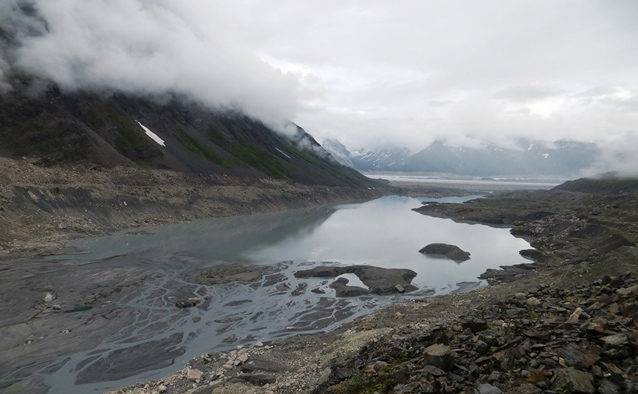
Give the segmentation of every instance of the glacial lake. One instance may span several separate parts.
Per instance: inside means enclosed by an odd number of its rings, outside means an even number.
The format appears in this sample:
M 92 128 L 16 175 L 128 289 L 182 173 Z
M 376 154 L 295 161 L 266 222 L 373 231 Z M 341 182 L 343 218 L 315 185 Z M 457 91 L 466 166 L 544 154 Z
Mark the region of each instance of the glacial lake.
M 477 277 L 489 268 L 530 262 L 519 255 L 519 250 L 531 248 L 527 241 L 512 236 L 508 228 L 498 228 L 425 216 L 413 211 L 425 201 L 460 203 L 478 197 L 416 198 L 389 196 L 372 201 L 316 207 L 263 215 L 211 219 L 185 224 L 119 232 L 111 236 L 81 241 L 70 245 L 84 250 L 85 254 L 54 256 L 63 263 L 79 267 L 140 267 L 154 273 L 133 291 L 124 292 L 117 303 L 120 308 L 134 308 L 137 318 L 93 349 L 70 355 L 61 355 L 62 367 L 52 373 L 40 374 L 51 388 L 50 393 L 86 392 L 103 392 L 141 381 L 156 379 L 181 369 L 193 357 L 212 351 L 228 351 L 239 345 L 251 346 L 257 341 L 266 342 L 292 335 L 313 333 L 331 329 L 389 303 L 473 288 L 481 284 Z M 337 298 L 329 285 L 335 279 L 319 278 L 295 279 L 294 272 L 324 263 L 331 262 L 344 265 L 360 264 L 388 268 L 408 268 L 418 273 L 413 282 L 419 289 L 415 292 L 390 296 L 369 295 L 350 298 Z M 172 365 L 112 379 L 107 377 L 76 386 L 76 377 L 94 374 L 103 365 L 118 362 L 116 356 L 125 349 L 160 340 L 171 341 L 171 348 L 181 350 Z M 192 274 L 223 263 L 273 266 L 274 272 L 260 282 L 205 286 L 191 283 Z M 423 255 L 417 251 L 434 242 L 454 244 L 471 253 L 471 259 L 462 263 Z M 169 295 L 177 293 L 200 297 L 207 301 L 194 308 L 178 309 Z M 361 285 L 355 275 L 347 275 L 351 285 Z

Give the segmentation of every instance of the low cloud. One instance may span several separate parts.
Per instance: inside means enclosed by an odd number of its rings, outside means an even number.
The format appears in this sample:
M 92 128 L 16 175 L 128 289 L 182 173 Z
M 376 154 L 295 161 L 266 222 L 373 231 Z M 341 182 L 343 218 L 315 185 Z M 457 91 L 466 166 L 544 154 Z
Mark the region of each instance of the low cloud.
M 508 100 L 516 102 L 525 102 L 542 100 L 561 95 L 561 94 L 565 93 L 565 90 L 550 86 L 536 86 L 528 85 L 526 86 L 512 86 L 499 91 L 494 96 L 495 98 Z
M 12 36 L 7 41 L 15 47 L 9 51 L 5 50 L 0 68 L 6 76 L 9 67 L 56 82 L 64 90 L 113 90 L 130 93 L 149 94 L 170 92 L 187 94 L 213 107 L 240 109 L 247 114 L 273 124 L 283 124 L 294 117 L 298 107 L 298 83 L 296 79 L 274 69 L 251 53 L 233 45 L 233 40 L 206 33 L 194 20 L 187 20 L 181 11 L 181 2 L 133 0 L 88 1 L 84 0 L 43 0 L 35 1 L 11 0 L 2 4 L 2 26 L 8 26 Z M 239 25 L 237 31 L 227 31 L 222 33 L 231 36 L 240 30 Z
M 638 176 L 638 156 L 636 153 L 636 147 L 638 147 L 638 134 L 631 132 L 626 132 L 609 138 L 602 146 L 602 152 L 598 161 L 590 168 L 583 172 L 583 176 L 594 176 L 611 171 L 626 176 Z

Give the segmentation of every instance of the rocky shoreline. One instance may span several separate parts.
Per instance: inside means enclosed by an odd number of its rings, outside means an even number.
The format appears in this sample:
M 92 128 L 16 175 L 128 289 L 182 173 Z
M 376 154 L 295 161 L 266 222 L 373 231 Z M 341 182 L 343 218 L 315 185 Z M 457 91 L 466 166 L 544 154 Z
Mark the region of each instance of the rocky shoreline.
M 486 273 L 490 285 L 473 291 L 391 305 L 330 332 L 319 335 L 292 338 L 267 344 L 257 343 L 250 349 L 244 348 L 225 354 L 207 354 L 193 360 L 188 367 L 171 377 L 114 391 L 119 394 L 127 393 L 393 393 L 452 392 L 481 393 L 551 393 L 562 392 L 595 393 L 638 392 L 638 366 L 636 356 L 638 347 L 636 257 L 636 196 L 556 192 L 518 192 L 464 204 L 426 204 L 418 210 L 422 213 L 496 225 L 513 225 L 513 234 L 527 237 L 538 250 L 522 252 L 535 260 L 529 264 Z

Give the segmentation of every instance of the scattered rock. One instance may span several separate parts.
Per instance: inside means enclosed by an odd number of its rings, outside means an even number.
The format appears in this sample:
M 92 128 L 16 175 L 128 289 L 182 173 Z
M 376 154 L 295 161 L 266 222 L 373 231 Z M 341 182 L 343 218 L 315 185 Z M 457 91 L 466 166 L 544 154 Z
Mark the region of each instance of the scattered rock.
M 581 315 L 582 315 L 583 311 L 581 307 L 579 307 L 569 316 L 568 321 L 568 323 L 578 323 Z
M 528 306 L 537 306 L 541 304 L 541 301 L 539 300 L 535 297 L 531 297 L 527 299 L 526 302 Z
M 42 297 L 42 301 L 46 303 L 49 303 L 53 301 L 57 298 L 57 295 L 54 293 L 48 292 Z
M 451 353 L 451 349 L 447 346 L 443 344 L 435 344 L 428 347 L 424 350 L 424 358 L 426 363 L 440 369 L 445 371 L 449 371 L 454 364 L 454 360 Z
M 492 384 L 483 383 L 485 384 L 481 384 L 478 386 L 478 390 L 479 394 L 501 394 L 503 390 L 498 389 L 498 388 L 491 385 Z
M 606 346 L 615 347 L 627 346 L 628 344 L 628 339 L 626 335 L 621 333 L 622 334 L 617 334 L 606 336 L 601 338 L 601 340 Z
M 190 380 L 195 381 L 201 380 L 203 373 L 202 371 L 195 369 L 189 369 L 187 373 L 187 374 L 186 378 Z
M 589 373 L 573 368 L 568 368 L 558 371 L 557 376 L 558 376 L 553 386 L 554 390 L 559 390 L 568 392 L 588 394 L 592 394 L 596 392 L 596 390 L 593 384 L 593 376 Z

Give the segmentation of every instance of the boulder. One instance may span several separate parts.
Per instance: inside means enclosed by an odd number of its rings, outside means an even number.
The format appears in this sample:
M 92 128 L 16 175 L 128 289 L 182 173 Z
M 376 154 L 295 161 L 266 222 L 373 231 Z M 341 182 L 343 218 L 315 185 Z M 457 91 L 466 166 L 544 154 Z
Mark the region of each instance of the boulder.
M 587 394 L 592 394 L 596 392 L 596 390 L 593 384 L 594 379 L 590 373 L 573 368 L 570 367 L 563 370 L 558 371 L 557 378 L 554 383 L 553 388 L 556 390 L 562 390 L 568 392 Z
M 478 385 L 478 393 L 481 394 L 501 394 L 502 392 L 501 390 L 496 387 L 486 383 Z
M 352 297 L 370 294 L 370 291 L 361 287 L 355 286 L 348 286 L 349 281 L 345 278 L 338 278 L 336 281 L 329 285 L 329 287 L 335 289 L 337 297 Z
M 200 303 L 201 299 L 198 297 L 190 297 L 188 299 L 176 302 L 175 306 L 179 308 L 186 308 L 193 307 Z
M 458 246 L 441 243 L 432 243 L 419 250 L 419 252 L 424 254 L 431 255 L 439 255 L 444 256 L 450 259 L 458 262 L 462 262 L 470 259 L 470 253 L 462 250 Z
M 201 379 L 203 374 L 202 371 L 195 369 L 189 369 L 187 373 L 187 379 L 194 381 L 200 380 Z
M 336 277 L 340 275 L 351 273 L 356 275 L 369 289 L 369 293 L 384 295 L 402 293 L 401 289 L 405 292 L 411 292 L 418 288 L 410 283 L 417 274 L 413 271 L 408 269 L 389 269 L 371 266 L 359 265 L 353 265 L 351 266 L 323 266 L 310 269 L 297 271 L 294 275 L 298 278 L 318 277 L 322 278 L 329 277 Z M 334 282 L 330 287 L 336 286 L 341 287 L 348 284 Z M 363 289 L 358 287 L 348 286 L 354 289 Z
M 424 359 L 427 364 L 435 367 L 440 369 L 444 371 L 450 371 L 454 365 L 454 361 L 452 353 L 450 347 L 443 344 L 435 344 L 428 347 L 424 350 Z
M 568 344 L 568 345 L 560 349 L 556 352 L 559 357 L 562 357 L 566 365 L 570 367 L 574 367 L 580 369 L 587 369 L 594 365 L 600 358 L 599 354 L 600 349 L 595 349 L 591 347 L 586 348 L 578 346 L 575 344 Z

